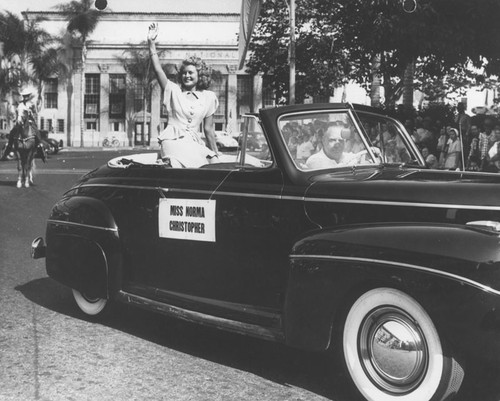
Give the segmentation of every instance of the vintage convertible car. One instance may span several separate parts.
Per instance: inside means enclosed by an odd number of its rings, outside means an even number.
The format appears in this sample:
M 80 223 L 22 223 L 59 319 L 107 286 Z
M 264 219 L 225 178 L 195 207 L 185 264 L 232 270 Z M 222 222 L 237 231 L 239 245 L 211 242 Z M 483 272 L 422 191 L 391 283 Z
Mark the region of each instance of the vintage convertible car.
M 47 275 L 73 289 L 74 298 L 82 311 L 93 316 L 104 311 L 112 300 L 132 304 L 182 319 L 315 351 L 333 350 L 334 358 L 341 358 L 354 385 L 367 400 L 443 400 L 459 391 L 468 355 L 497 360 L 500 355 L 500 175 L 466 172 L 430 170 L 401 124 L 371 108 L 341 104 L 310 104 L 265 109 L 246 117 L 239 154 L 222 156 L 218 163 L 192 168 L 171 168 L 157 162 L 155 153 L 118 157 L 82 177 L 53 208 L 47 223 L 45 242 L 40 236 L 32 244 L 33 257 L 46 257 Z M 261 130 L 267 142 L 262 152 L 248 151 L 245 133 Z M 312 154 L 298 154 L 297 147 L 301 145 Z

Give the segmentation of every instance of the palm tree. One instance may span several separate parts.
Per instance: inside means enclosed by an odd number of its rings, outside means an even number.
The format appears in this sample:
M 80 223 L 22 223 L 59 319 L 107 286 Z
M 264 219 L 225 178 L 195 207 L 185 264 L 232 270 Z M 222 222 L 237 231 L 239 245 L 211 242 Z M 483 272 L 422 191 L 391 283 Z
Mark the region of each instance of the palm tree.
M 144 41 L 138 48 L 131 44 L 129 44 L 129 49 L 125 51 L 123 56 L 116 57 L 121 63 L 131 79 L 139 83 L 143 89 L 143 115 L 144 125 L 142 139 L 142 144 L 144 147 L 145 141 L 145 128 L 147 124 L 147 110 L 151 108 L 148 102 L 151 98 L 152 91 L 156 81 L 156 76 L 151 64 L 149 52 L 146 42 Z M 161 57 L 162 52 L 159 50 L 159 57 Z
M 85 82 L 85 72 L 88 44 L 89 46 L 89 36 L 95 30 L 102 12 L 93 7 L 94 0 L 73 0 L 68 3 L 59 4 L 55 8 L 59 10 L 66 18 L 68 22 L 67 27 L 67 31 L 71 34 L 77 33 L 80 41 L 81 49 L 81 96 L 80 119 L 80 146 L 84 147 L 84 104 Z
M 42 18 L 36 18 L 26 22 L 13 13 L 7 11 L 5 12 L 0 12 L 0 42 L 4 42 L 4 52 L 6 60 L 11 60 L 19 58 L 20 64 L 15 68 L 7 62 L 3 63 L 3 68 L 0 68 L 0 96 L 3 98 L 13 91 L 17 91 L 22 84 L 32 83 L 41 89 L 41 84 L 45 78 L 54 73 L 54 64 L 51 60 L 55 55 L 49 48 L 52 41 L 51 35 L 39 26 L 44 19 Z
M 403 104 L 409 108 L 413 107 L 414 87 L 414 75 L 415 63 L 411 60 L 407 65 L 403 77 Z
M 76 39 L 67 31 L 65 31 L 55 38 L 57 44 L 56 48 L 57 54 L 57 66 L 58 78 L 65 83 L 68 101 L 67 110 L 67 147 L 72 146 L 72 139 L 70 127 L 72 126 L 72 116 L 73 112 L 72 107 L 74 103 L 70 101 L 73 95 L 73 85 L 72 78 L 75 50 L 79 45 L 80 41 Z

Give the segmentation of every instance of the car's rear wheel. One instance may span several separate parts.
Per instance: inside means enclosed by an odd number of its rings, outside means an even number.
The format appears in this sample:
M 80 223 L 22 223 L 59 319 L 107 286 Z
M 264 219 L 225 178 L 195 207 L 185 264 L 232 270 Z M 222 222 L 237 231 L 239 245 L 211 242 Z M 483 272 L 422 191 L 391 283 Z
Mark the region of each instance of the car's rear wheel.
M 376 288 L 365 293 L 356 300 L 348 312 L 343 331 L 343 354 L 345 363 L 352 380 L 359 391 L 367 400 L 386 401 L 412 401 L 443 400 L 458 391 L 463 379 L 464 372 L 462 367 L 446 348 L 431 318 L 417 301 L 403 292 L 392 288 Z
M 74 289 L 73 290 L 73 295 L 76 302 L 79 308 L 85 313 L 89 315 L 96 316 L 94 315 L 102 314 L 106 308 L 108 304 L 108 300 L 103 298 L 91 297 L 86 294 Z

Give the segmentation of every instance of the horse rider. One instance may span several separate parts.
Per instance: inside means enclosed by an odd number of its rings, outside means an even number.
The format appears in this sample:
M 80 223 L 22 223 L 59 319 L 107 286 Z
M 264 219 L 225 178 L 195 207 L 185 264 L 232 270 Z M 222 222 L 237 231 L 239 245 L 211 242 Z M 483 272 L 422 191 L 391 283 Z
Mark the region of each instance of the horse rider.
M 35 105 L 31 101 L 32 92 L 29 88 L 24 88 L 20 93 L 22 100 L 19 104 L 17 108 L 16 115 L 16 124 L 23 124 L 23 114 L 27 112 L 28 118 L 28 123 L 30 124 L 35 137 L 35 144 L 37 148 L 37 153 L 45 163 L 46 157 L 45 151 L 43 147 L 41 138 L 40 133 L 37 127 L 36 118 L 36 109 Z M 13 144 L 15 139 L 11 130 L 11 132 L 7 146 L 0 160 L 6 160 L 7 156 L 12 150 Z

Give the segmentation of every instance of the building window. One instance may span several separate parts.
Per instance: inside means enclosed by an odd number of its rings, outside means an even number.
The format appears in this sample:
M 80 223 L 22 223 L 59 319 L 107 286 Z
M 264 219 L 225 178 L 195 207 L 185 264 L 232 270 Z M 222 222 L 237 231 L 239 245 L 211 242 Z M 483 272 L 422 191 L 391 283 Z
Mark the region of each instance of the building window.
M 89 130 L 95 130 L 93 131 L 97 130 L 97 122 L 95 121 L 87 121 L 86 124 L 86 129 Z
M 144 98 L 147 94 L 145 90 L 144 86 L 142 82 L 138 80 L 134 80 L 132 85 L 133 89 L 134 105 L 134 111 L 140 115 L 140 112 L 142 112 L 144 107 L 144 103 L 145 99 Z M 146 111 L 149 112 L 151 111 L 151 94 L 149 94 L 149 99 L 146 99 L 147 108 Z
M 272 89 L 272 81 L 271 77 L 267 76 L 263 76 L 263 87 L 262 91 L 263 103 L 263 107 L 273 107 L 275 104 L 275 95 L 273 90 Z
M 110 78 L 109 115 L 110 118 L 124 118 L 125 116 L 126 81 L 126 76 L 123 74 L 110 74 Z
M 46 119 L 42 117 L 41 116 L 39 126 L 40 130 L 50 131 L 53 130 L 53 120 L 51 119 Z
M 63 119 L 58 119 L 57 121 L 56 132 L 60 133 L 64 133 L 65 131 L 65 120 Z
M 116 132 L 122 131 L 121 128 L 121 123 L 116 121 L 115 122 L 111 122 L 111 131 Z
M 84 118 L 91 118 L 95 119 L 99 116 L 99 112 L 100 78 L 100 74 L 85 74 L 85 84 L 84 107 Z
M 52 78 L 44 81 L 44 107 L 47 109 L 58 109 L 58 78 Z
M 242 115 L 253 111 L 253 76 L 249 75 L 237 75 L 237 111 L 238 115 Z

